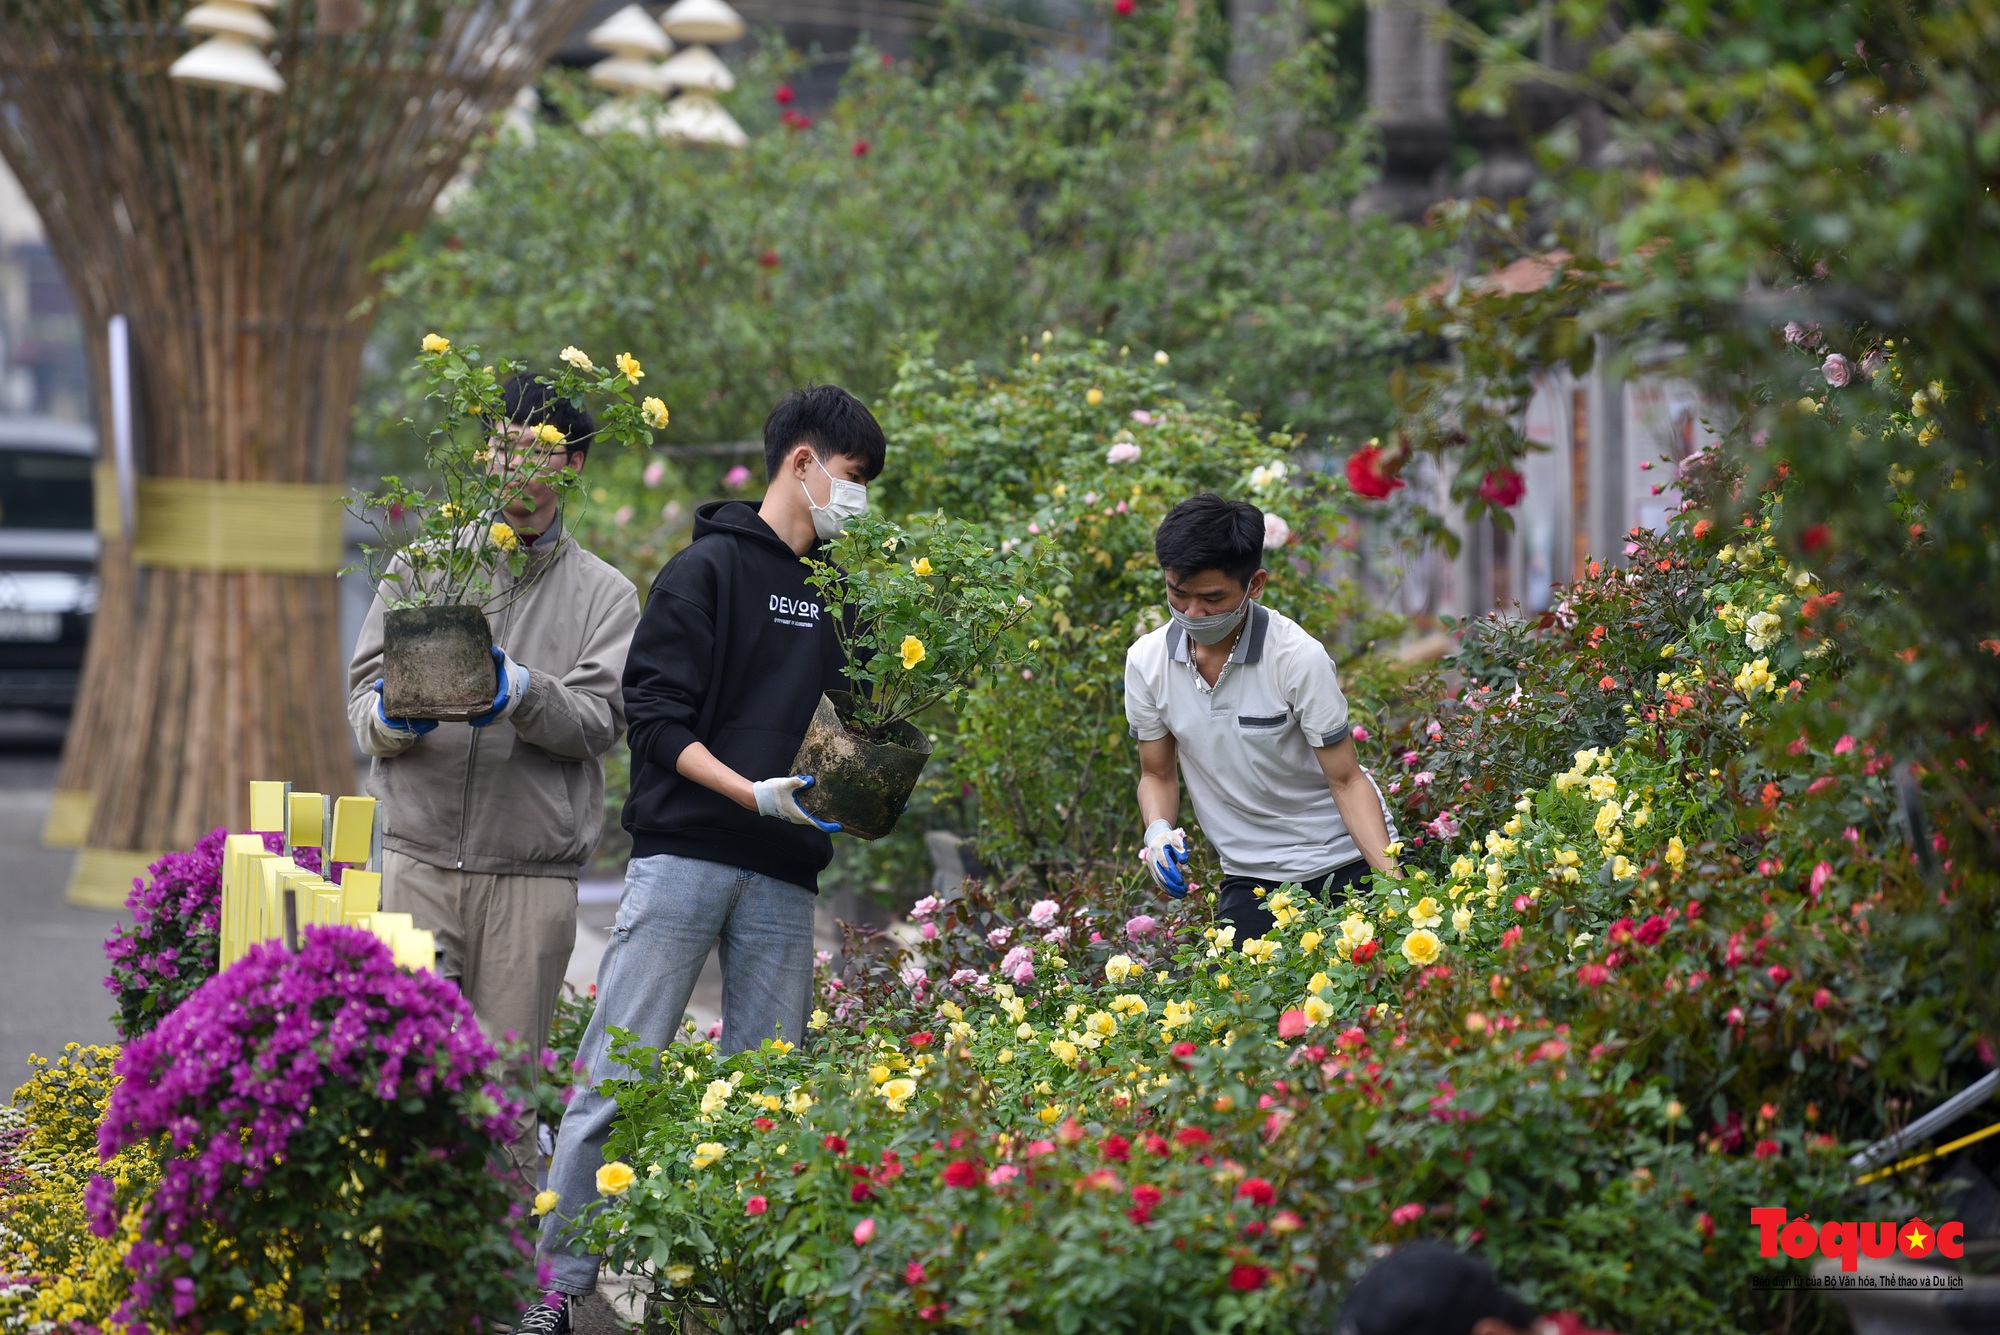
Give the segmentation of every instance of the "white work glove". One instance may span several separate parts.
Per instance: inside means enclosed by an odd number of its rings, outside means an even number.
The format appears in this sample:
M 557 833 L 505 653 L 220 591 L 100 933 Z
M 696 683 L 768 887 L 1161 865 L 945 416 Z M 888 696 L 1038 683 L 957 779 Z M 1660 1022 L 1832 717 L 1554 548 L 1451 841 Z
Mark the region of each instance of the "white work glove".
M 1165 819 L 1155 819 L 1145 831 L 1145 846 L 1140 856 L 1156 884 L 1171 898 L 1182 898 L 1187 892 L 1184 870 L 1187 860 L 1184 830 L 1170 826 Z
M 467 722 L 474 728 L 485 727 L 512 714 L 519 705 L 529 686 L 529 670 L 517 663 L 500 647 L 494 646 L 491 651 L 496 673 L 496 694 L 491 709 Z
M 802 807 L 797 800 L 797 794 L 814 785 L 816 778 L 807 774 L 756 781 L 753 785 L 759 815 L 787 820 L 795 824 L 810 824 L 827 833 L 839 832 L 842 827 L 839 823 L 820 820 Z

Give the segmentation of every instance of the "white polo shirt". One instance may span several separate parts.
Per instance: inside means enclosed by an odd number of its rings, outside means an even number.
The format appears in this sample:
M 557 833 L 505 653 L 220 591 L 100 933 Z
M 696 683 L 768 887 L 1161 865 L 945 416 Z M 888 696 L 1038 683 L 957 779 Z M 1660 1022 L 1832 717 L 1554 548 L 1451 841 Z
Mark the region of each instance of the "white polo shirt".
M 1325 646 L 1290 619 L 1253 602 L 1247 623 L 1213 688 L 1201 680 L 1191 660 L 1184 631 L 1170 623 L 1141 637 L 1128 651 L 1126 662 L 1126 713 L 1131 735 L 1144 742 L 1171 736 L 1176 740 L 1179 765 L 1201 829 L 1217 850 L 1225 873 L 1279 883 L 1330 871 L 1361 856 L 1336 807 L 1313 748 L 1337 744 L 1349 736 L 1348 707 Z M 1384 803 L 1384 822 L 1395 835 Z

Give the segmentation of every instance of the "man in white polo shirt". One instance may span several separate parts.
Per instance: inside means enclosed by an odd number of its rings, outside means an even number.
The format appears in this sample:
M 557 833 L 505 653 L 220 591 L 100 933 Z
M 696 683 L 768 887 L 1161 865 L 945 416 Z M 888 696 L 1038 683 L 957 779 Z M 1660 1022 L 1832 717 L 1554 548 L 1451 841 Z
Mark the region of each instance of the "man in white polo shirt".
M 1262 566 L 1265 520 L 1256 506 L 1206 493 L 1177 504 L 1160 525 L 1155 542 L 1172 616 L 1168 624 L 1141 637 L 1127 652 L 1126 712 L 1142 765 L 1137 796 L 1146 839 L 1142 857 L 1159 887 L 1176 899 L 1185 893 L 1186 834 L 1173 825 L 1181 803 L 1176 767 L 1184 774 L 1197 820 L 1219 855 L 1225 875 L 1217 899 L 1217 922 L 1234 927 L 1237 942 L 1265 936 L 1274 922 L 1259 893 L 1293 882 L 1326 899 L 1345 892 L 1372 869 L 1389 870 L 1390 820 L 1379 791 L 1357 759 L 1334 665 L 1322 644 L 1296 623 L 1256 602 L 1268 576 Z

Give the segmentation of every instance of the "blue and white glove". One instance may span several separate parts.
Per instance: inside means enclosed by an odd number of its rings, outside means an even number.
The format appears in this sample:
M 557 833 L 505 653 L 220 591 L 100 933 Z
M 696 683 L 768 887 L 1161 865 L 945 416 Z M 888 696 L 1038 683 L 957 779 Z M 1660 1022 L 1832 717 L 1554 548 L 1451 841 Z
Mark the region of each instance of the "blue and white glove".
M 797 800 L 797 794 L 814 785 L 817 778 L 808 774 L 757 781 L 753 785 L 759 815 L 783 819 L 795 824 L 810 824 L 827 833 L 839 832 L 843 827 L 838 823 L 820 820 L 802 807 Z
M 435 729 L 438 725 L 437 720 L 391 718 L 384 712 L 382 700 L 384 680 L 379 677 L 371 686 L 377 697 L 377 710 L 378 720 L 387 730 L 420 737 Z
M 1171 898 L 1182 898 L 1187 892 L 1184 868 L 1187 862 L 1184 831 L 1170 826 L 1165 819 L 1156 819 L 1147 828 L 1141 858 L 1157 886 Z
M 513 661 L 502 648 L 495 646 L 491 651 L 495 663 L 496 679 L 496 694 L 491 708 L 485 713 L 468 720 L 469 725 L 476 728 L 490 725 L 518 706 L 529 686 L 529 672 L 527 668 Z

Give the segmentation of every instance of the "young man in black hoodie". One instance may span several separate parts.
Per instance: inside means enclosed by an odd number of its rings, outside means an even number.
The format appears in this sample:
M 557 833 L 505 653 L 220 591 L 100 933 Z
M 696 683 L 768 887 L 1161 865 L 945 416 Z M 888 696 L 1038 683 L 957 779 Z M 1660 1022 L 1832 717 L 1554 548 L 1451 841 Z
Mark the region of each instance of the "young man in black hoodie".
M 628 1029 L 649 1047 L 672 1042 L 703 964 L 718 940 L 724 976 L 722 1052 L 747 1050 L 774 1036 L 802 1042 L 812 997 L 814 905 L 818 874 L 831 859 L 833 825 L 819 822 L 799 806 L 796 794 L 813 779 L 789 772 L 822 691 L 843 686 L 843 663 L 831 619 L 807 581 L 804 557 L 866 509 L 866 486 L 884 467 L 884 434 L 864 404 L 836 386 L 816 386 L 786 395 L 764 424 L 768 489 L 760 507 L 724 500 L 699 507 L 692 544 L 667 563 L 653 585 L 627 658 L 623 684 L 633 779 L 622 822 L 635 841 L 623 897 L 599 971 L 598 1006 L 578 1052 L 585 1071 L 563 1119 L 548 1186 L 559 1195 L 541 1230 L 553 1290 L 523 1316 L 519 1332 L 569 1332 L 571 1300 L 593 1290 L 600 1258 L 567 1241 L 571 1228 L 600 1197 L 594 1182 L 616 1106 L 597 1086 L 620 1073 L 608 1057 L 607 1028 Z

